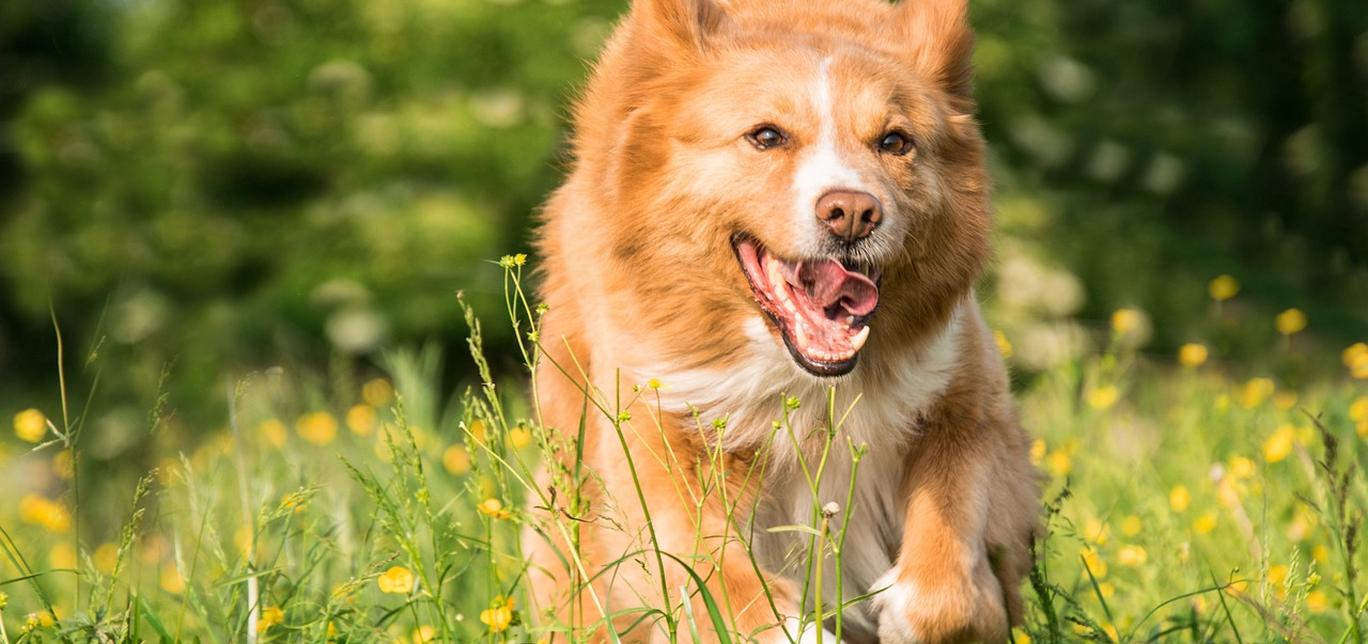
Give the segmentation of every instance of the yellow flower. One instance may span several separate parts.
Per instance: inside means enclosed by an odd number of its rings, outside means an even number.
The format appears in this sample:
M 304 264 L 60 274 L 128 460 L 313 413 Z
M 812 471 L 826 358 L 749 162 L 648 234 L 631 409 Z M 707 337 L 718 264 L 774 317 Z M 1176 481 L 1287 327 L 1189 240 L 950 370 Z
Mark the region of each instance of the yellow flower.
M 177 594 L 184 592 L 185 588 L 185 581 L 176 567 L 169 564 L 161 567 L 158 581 L 161 588 L 168 593 Z
M 1267 580 L 1270 585 L 1281 586 L 1288 576 L 1289 570 L 1288 565 L 1279 564 L 1270 566 L 1267 575 Z
M 1318 563 L 1323 565 L 1328 563 L 1330 558 L 1330 552 L 1328 547 L 1323 544 L 1316 544 L 1312 549 L 1311 554 L 1313 559 Z
M 1088 518 L 1084 524 L 1084 532 L 1083 536 L 1086 541 L 1099 545 L 1103 545 L 1108 541 L 1110 530 L 1108 525 L 1094 518 Z
M 44 414 L 36 409 L 31 408 L 22 411 L 15 415 L 13 421 L 14 432 L 21 440 L 31 443 L 40 443 L 48 430 L 47 425 L 47 419 Z
M 1180 364 L 1189 368 L 1195 368 L 1205 363 L 1208 358 L 1208 349 L 1203 344 L 1197 343 L 1185 343 L 1179 348 L 1178 357 Z
M 509 431 L 508 437 L 509 443 L 514 449 L 522 449 L 528 446 L 531 442 L 532 437 L 531 433 L 528 429 L 521 427 L 517 427 Z
M 1140 518 L 1134 515 L 1131 515 L 1124 518 L 1120 524 L 1120 529 L 1123 535 L 1128 536 L 1134 536 L 1140 533 L 1143 528 L 1143 524 Z
M 1097 410 L 1105 410 L 1113 406 L 1119 397 L 1119 393 L 1117 389 L 1114 385 L 1108 384 L 1090 390 L 1087 395 L 1087 402 L 1089 406 Z
M 1117 560 L 1120 565 L 1127 567 L 1136 568 L 1145 564 L 1147 560 L 1147 553 L 1144 548 L 1138 545 L 1127 545 L 1121 547 L 1117 553 Z
M 327 445 L 335 439 L 337 432 L 337 421 L 330 413 L 320 411 L 301 416 L 296 422 L 296 430 L 303 439 L 315 445 Z
M 1119 642 L 1119 632 L 1115 625 L 1111 623 L 1107 623 L 1103 625 L 1103 629 L 1109 638 L 1109 641 L 1114 642 Z
M 1227 471 L 1230 476 L 1237 480 L 1243 480 L 1251 478 L 1255 473 L 1256 466 L 1252 460 L 1243 456 L 1234 456 L 1229 459 L 1227 467 Z
M 1359 436 L 1363 438 L 1368 438 L 1368 396 L 1360 396 L 1354 400 L 1349 407 L 1348 413 L 1349 417 L 1356 425 L 1356 431 Z
M 508 519 L 512 514 L 506 509 L 498 498 L 491 497 L 484 500 L 477 506 L 478 512 L 497 519 Z
M 281 608 L 274 606 L 268 606 L 263 608 L 257 622 L 257 629 L 258 633 L 264 633 L 273 626 L 282 623 L 284 619 L 284 613 Z
M 1030 636 L 1023 629 L 1017 628 L 1013 630 L 1013 644 L 1031 644 L 1032 640 Z
M 25 620 L 21 626 L 20 631 L 21 634 L 26 634 L 38 628 L 40 624 L 38 613 L 29 613 L 25 618 Z
M 1186 486 L 1180 484 L 1175 486 L 1170 490 L 1169 503 L 1172 510 L 1177 513 L 1181 513 L 1186 511 L 1190 504 L 1191 498 L 1189 490 Z
M 35 494 L 26 494 L 20 499 L 19 510 L 20 517 L 24 522 L 40 526 L 52 533 L 65 533 L 71 530 L 71 516 L 64 506 L 60 503 Z
M 1306 599 L 1306 605 L 1309 610 L 1314 613 L 1321 613 L 1327 611 L 1330 603 L 1327 594 L 1323 591 L 1316 590 L 1307 594 Z
M 407 594 L 414 588 L 414 574 L 407 568 L 400 566 L 395 566 L 390 568 L 384 573 L 377 577 L 377 585 L 382 592 L 393 594 Z
M 1263 444 L 1263 455 L 1266 462 L 1271 463 L 1276 463 L 1285 459 L 1292 453 L 1296 436 L 1296 429 L 1291 424 L 1283 424 L 1278 427 Z
M 471 468 L 471 463 L 469 455 L 465 448 L 460 445 L 453 445 L 444 450 L 442 460 L 443 466 L 450 474 L 458 476 L 463 475 L 469 472 Z
M 376 378 L 365 383 L 362 388 L 362 398 L 368 405 L 378 408 L 384 407 L 391 404 L 394 399 L 394 390 L 389 381 L 382 378 Z
M 648 388 L 655 390 L 658 390 L 662 388 L 662 382 L 657 378 L 650 378 L 647 383 Z
M 1072 469 L 1071 457 L 1064 451 L 1057 450 L 1048 455 L 1047 468 L 1054 477 L 1061 478 L 1067 475 Z
M 1047 445 L 1043 439 L 1034 439 L 1030 448 L 1030 459 L 1033 465 L 1039 465 L 1046 453 Z
M 1361 423 L 1368 420 L 1368 396 L 1359 396 L 1350 404 L 1348 414 L 1351 420 Z
M 1278 332 L 1285 336 L 1290 336 L 1304 330 L 1307 325 L 1307 318 L 1304 312 L 1295 308 L 1290 308 L 1279 313 L 1275 319 L 1275 326 Z
M 1085 548 L 1081 553 L 1082 558 L 1087 567 L 1095 578 L 1100 579 L 1106 576 L 1108 568 L 1106 563 L 1100 556 L 1094 548 Z M 1082 574 L 1086 577 L 1087 571 Z
M 1013 346 L 1003 331 L 999 330 L 994 330 L 993 334 L 995 342 L 1001 354 L 1004 359 L 1010 359 L 1013 354 Z
M 1192 528 L 1194 532 L 1200 535 L 1208 534 L 1214 530 L 1218 522 L 1217 516 L 1214 512 L 1208 511 L 1199 516 L 1193 523 Z
M 1208 285 L 1208 290 L 1212 299 L 1219 302 L 1227 300 L 1235 296 L 1240 291 L 1240 284 L 1233 276 L 1226 274 L 1222 274 L 1210 281 Z
M 1342 355 L 1343 361 L 1345 365 L 1349 370 L 1352 377 L 1356 379 L 1368 379 L 1368 343 L 1358 342 L 1345 349 Z
M 282 449 L 286 444 L 288 433 L 287 429 L 283 423 L 277 419 L 271 418 L 260 423 L 258 427 L 258 432 L 262 439 L 275 449 Z
M 1359 426 L 1356 429 L 1360 438 L 1368 439 L 1368 395 L 1360 395 L 1362 397 L 1354 398 L 1354 402 L 1349 403 L 1349 420 L 1355 421 L 1353 423 Z
M 1257 377 L 1249 380 L 1242 388 L 1240 394 L 1240 404 L 1247 409 L 1255 408 L 1275 392 L 1276 388 L 1272 380 L 1264 377 Z
M 361 436 L 368 436 L 374 431 L 377 420 L 377 415 L 374 407 L 363 404 L 359 404 L 351 407 L 346 414 L 346 424 L 350 431 L 355 434 Z
M 496 596 L 491 603 L 491 607 L 482 611 L 480 615 L 480 621 L 486 625 L 492 633 L 504 632 L 510 626 L 513 616 L 514 602 L 513 598 L 506 598 L 502 596 Z
M 474 440 L 481 443 L 485 442 L 486 438 L 485 426 L 482 420 L 477 419 L 472 421 L 468 429 L 469 433 Z
M 414 644 L 426 644 L 437 640 L 438 632 L 436 628 L 430 625 L 422 625 L 415 629 L 411 635 L 411 639 Z
M 304 511 L 308 500 L 308 495 L 301 491 L 296 491 L 283 495 L 279 507 L 283 510 L 289 510 L 298 513 Z
M 1103 581 L 1098 584 L 1098 589 L 1105 600 L 1106 599 L 1111 599 L 1115 594 L 1116 591 L 1114 583 Z
M 1361 356 L 1368 356 L 1368 343 L 1361 342 L 1357 342 L 1343 349 L 1342 356 L 1342 361 L 1346 367 L 1351 367 L 1359 360 Z
M 1135 331 L 1142 322 L 1142 315 L 1138 310 L 1131 308 L 1123 308 L 1114 311 L 1111 317 L 1111 326 L 1114 332 L 1118 335 L 1126 335 Z
M 114 570 L 118 557 L 118 548 L 112 543 L 105 542 L 99 545 L 93 553 L 92 559 L 96 569 L 105 574 L 111 574 Z

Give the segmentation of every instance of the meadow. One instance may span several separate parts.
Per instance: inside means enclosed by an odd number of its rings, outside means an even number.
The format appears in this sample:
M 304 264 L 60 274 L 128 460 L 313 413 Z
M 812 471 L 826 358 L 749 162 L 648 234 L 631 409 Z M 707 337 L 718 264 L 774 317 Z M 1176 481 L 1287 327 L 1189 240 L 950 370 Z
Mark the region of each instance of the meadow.
M 573 446 L 573 429 L 540 426 L 525 374 L 494 375 L 484 351 L 481 322 L 516 329 L 523 365 L 537 361 L 539 308 L 525 295 L 522 255 L 503 258 L 505 309 L 475 313 L 458 297 L 470 333 L 467 350 L 445 356 L 435 347 L 392 351 L 370 371 L 321 374 L 274 368 L 246 375 L 224 386 L 228 415 L 201 440 L 182 444 L 172 439 L 185 429 L 163 396 L 150 404 L 144 430 L 159 437 L 156 467 L 117 489 L 82 462 L 83 450 L 99 441 L 100 426 L 85 424 L 98 391 L 101 355 L 60 355 L 60 407 L 16 409 L 11 433 L 0 445 L 0 471 L 8 473 L 0 497 L 0 642 L 89 641 L 492 641 L 560 641 L 592 623 L 560 624 L 541 618 L 527 596 L 519 533 L 526 526 L 570 536 L 583 515 L 576 487 L 592 472 L 559 471 L 551 490 L 532 483 L 543 453 Z M 1046 528 L 1026 594 L 1027 622 L 1013 632 L 1016 641 L 1363 642 L 1368 598 L 1361 533 L 1368 492 L 1362 469 L 1368 441 L 1368 345 L 1356 342 L 1340 352 L 1341 363 L 1294 387 L 1265 376 L 1236 376 L 1202 343 L 1185 343 L 1175 356 L 1142 352 L 1152 321 L 1138 309 L 1120 309 L 1093 333 L 1088 351 L 1019 382 L 1021 416 L 1036 438 L 1031 454 L 1042 472 Z M 694 642 L 701 622 L 728 624 L 726 598 L 707 596 L 707 614 L 695 614 L 683 602 L 644 597 L 636 628 L 669 632 L 673 641 Z M 811 535 L 814 551 L 839 558 L 843 521 L 859 521 L 859 508 L 815 498 L 813 526 L 792 526 Z M 1276 352 L 1296 354 L 1309 320 L 1291 308 L 1267 322 Z M 480 381 L 452 393 L 440 385 L 443 359 L 473 360 Z M 1208 286 L 1213 325 L 1239 300 L 1236 278 L 1221 275 Z M 610 392 L 593 392 L 587 414 L 605 413 L 621 432 L 631 424 Z M 859 446 L 844 444 L 835 412 L 824 429 L 834 458 L 860 458 Z M 850 392 L 833 391 L 829 401 L 776 400 L 777 429 L 793 406 L 851 400 Z M 670 382 L 621 383 L 620 397 L 648 399 Z M 1011 362 L 1027 339 L 999 331 L 999 347 Z
M 253 0 L 249 2 L 48 0 L 0 2 L 0 641 L 538 641 L 587 624 L 546 624 L 529 598 L 519 535 L 527 526 L 574 537 L 577 520 L 594 516 L 574 491 L 592 472 L 558 471 L 551 492 L 530 482 L 547 451 L 570 455 L 576 429 L 541 426 L 526 365 L 537 359 L 537 304 L 522 295 L 525 258 L 484 261 L 525 247 L 538 204 L 565 178 L 569 108 L 627 0 Z M 1041 540 L 1018 641 L 1362 641 L 1366 598 L 1360 530 L 1368 495 L 1362 466 L 1368 445 L 1368 97 L 1362 85 L 1368 16 L 1363 0 L 1066 2 L 1062 0 L 974 0 L 976 94 L 994 182 L 995 261 L 978 292 L 1008 362 L 1041 477 L 1047 535 Z M 859 392 L 836 390 L 825 400 L 774 400 L 781 429 L 825 432 L 832 458 L 859 458 L 840 433 L 840 413 Z M 643 598 L 635 619 L 687 643 L 706 622 L 727 621 L 728 597 L 709 597 L 717 611 L 687 611 L 670 592 Z M 813 526 L 790 526 L 827 557 L 840 553 L 842 526 L 861 514 L 842 499 L 814 499 Z M 596 393 L 587 409 L 625 431 L 651 426 L 647 413 L 624 419 L 618 400 L 650 400 L 673 385 L 664 379 Z M 825 427 L 784 427 L 793 404 L 831 409 Z

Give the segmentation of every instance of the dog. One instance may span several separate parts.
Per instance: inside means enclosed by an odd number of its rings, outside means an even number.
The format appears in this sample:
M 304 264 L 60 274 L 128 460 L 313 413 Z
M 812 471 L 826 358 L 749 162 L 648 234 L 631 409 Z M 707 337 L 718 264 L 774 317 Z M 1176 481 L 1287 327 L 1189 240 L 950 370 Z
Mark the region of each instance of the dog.
M 624 641 L 667 641 L 670 618 L 680 639 L 696 627 L 704 640 L 785 642 L 838 630 L 844 642 L 1004 641 L 1023 614 L 1020 593 L 1040 515 L 1038 477 L 1029 459 L 1029 437 L 1016 419 L 1006 367 L 974 295 L 974 284 L 990 258 L 990 187 L 972 90 L 972 37 L 965 0 L 724 0 L 635 0 L 602 52 L 573 114 L 573 158 L 567 180 L 546 202 L 537 235 L 542 274 L 536 401 L 545 424 L 568 438 L 540 481 L 548 489 L 574 469 L 585 502 L 572 514 L 566 491 L 539 516 L 573 524 L 572 530 L 528 529 L 524 537 L 535 604 L 574 639 L 607 640 L 609 627 Z M 841 525 L 839 577 L 832 546 Z M 711 621 L 703 589 L 722 617 Z M 811 620 L 820 598 L 824 621 Z

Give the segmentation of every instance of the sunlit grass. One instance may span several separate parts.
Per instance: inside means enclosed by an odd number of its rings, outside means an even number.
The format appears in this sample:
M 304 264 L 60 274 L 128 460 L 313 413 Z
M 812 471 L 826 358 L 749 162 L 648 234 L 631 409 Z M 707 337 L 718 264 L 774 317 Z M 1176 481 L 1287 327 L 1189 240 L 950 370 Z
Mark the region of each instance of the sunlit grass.
M 16 409 L 0 469 L 18 473 L 0 493 L 0 641 L 82 640 L 317 641 L 524 641 L 584 639 L 599 623 L 592 618 L 557 624 L 529 601 L 520 533 L 527 526 L 575 545 L 586 505 L 577 490 L 591 476 L 571 457 L 553 471 L 551 490 L 534 484 L 542 453 L 573 450 L 573 437 L 543 428 L 523 377 L 494 381 L 473 313 L 466 310 L 479 383 L 452 396 L 440 387 L 441 355 L 435 348 L 391 353 L 370 376 L 322 386 L 314 376 L 275 369 L 246 376 L 224 388 L 227 417 L 187 449 L 155 455 L 159 466 L 125 491 L 83 483 L 83 499 L 71 493 L 85 468 L 80 451 L 94 429 L 84 426 L 81 387 L 98 388 L 98 359 L 63 377 L 62 410 Z M 1138 354 L 1151 321 L 1137 310 L 1116 311 L 1095 350 L 1033 377 L 1019 398 L 1024 421 L 1037 438 L 1030 452 L 1044 476 L 1049 535 L 1037 545 L 1037 566 L 1027 587 L 1028 622 L 1014 633 L 1016 640 L 1361 641 L 1365 592 L 1359 534 L 1368 492 L 1359 468 L 1368 449 L 1368 349 L 1359 343 L 1342 351 L 1343 375 L 1293 388 L 1264 376 L 1232 378 L 1199 341 L 1185 344 L 1170 358 Z M 643 597 L 637 626 L 691 642 L 704 624 L 729 628 L 728 597 L 705 596 L 706 615 L 666 588 Z M 506 310 L 489 319 L 515 325 L 523 365 L 537 362 L 539 309 L 525 297 L 521 280 L 525 257 L 505 257 Z M 813 482 L 831 458 L 860 459 L 862 448 L 843 439 L 834 394 L 825 401 L 776 401 L 775 431 L 792 432 L 787 413 L 799 405 L 827 405 L 823 450 L 802 468 Z M 814 501 L 809 534 L 809 570 L 819 556 L 838 559 L 851 504 Z M 585 392 L 588 414 L 602 414 L 623 437 L 632 401 L 650 399 L 669 382 L 621 383 L 628 402 L 600 391 Z M 642 538 L 643 549 L 619 565 L 703 567 L 651 549 L 655 538 Z M 1287 344 L 1309 326 L 1304 314 L 1290 309 L 1271 322 Z M 90 525 L 88 503 L 117 504 L 119 525 Z M 1223 275 L 1209 289 L 1218 306 L 1236 296 L 1239 283 Z M 720 459 L 720 444 L 699 455 L 659 454 L 658 459 Z M 149 431 L 165 431 L 163 401 L 149 414 Z M 573 548 L 563 554 L 566 568 L 590 576 Z M 706 481 L 690 498 L 727 491 L 722 481 Z M 823 581 L 819 573 L 802 592 L 820 599 Z M 618 502 L 646 503 L 639 489 L 619 495 Z M 696 418 L 701 427 L 724 428 L 726 419 Z M 1014 339 L 999 332 L 998 347 L 1010 355 Z M 819 600 L 807 619 L 833 613 Z M 847 602 L 864 590 L 841 589 Z M 747 508 L 729 503 L 738 520 Z

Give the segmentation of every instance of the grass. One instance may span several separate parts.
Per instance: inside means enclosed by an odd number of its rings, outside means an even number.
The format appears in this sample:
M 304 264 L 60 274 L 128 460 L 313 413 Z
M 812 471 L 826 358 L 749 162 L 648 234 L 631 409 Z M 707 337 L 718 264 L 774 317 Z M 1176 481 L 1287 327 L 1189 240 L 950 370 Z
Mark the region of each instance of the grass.
M 338 369 L 328 379 L 276 369 L 250 375 L 226 387 L 224 427 L 196 433 L 179 426 L 163 396 L 153 403 L 144 428 L 162 448 L 156 468 L 135 480 L 99 479 L 82 454 L 100 441 L 99 425 L 85 425 L 100 373 L 97 351 L 74 373 L 63 370 L 59 411 L 24 410 L 14 417 L 15 437 L 0 447 L 0 471 L 11 472 L 0 501 L 0 641 L 526 641 L 580 639 L 597 622 L 585 613 L 560 624 L 533 613 L 519 533 L 526 527 L 564 539 L 563 565 L 581 580 L 590 578 L 576 551 L 581 522 L 608 519 L 592 515 L 579 491 L 590 478 L 575 431 L 547 431 L 527 395 L 538 383 L 514 376 L 496 386 L 474 312 L 466 310 L 479 384 L 450 396 L 440 388 L 441 353 L 434 348 L 392 352 L 366 378 Z M 1364 641 L 1361 530 L 1368 491 L 1360 466 L 1368 449 L 1368 386 L 1350 377 L 1327 378 L 1291 390 L 1267 378 L 1235 379 L 1208 361 L 1205 347 L 1184 347 L 1180 364 L 1137 353 L 1127 338 L 1130 317 L 1120 314 L 1095 350 L 1024 381 L 1019 400 L 1044 480 L 1048 533 L 1036 546 L 1037 565 L 1024 589 L 1028 615 L 1016 641 Z M 618 565 L 685 568 L 692 582 L 682 590 L 662 584 L 622 617 L 640 632 L 653 628 L 675 641 L 695 641 L 710 627 L 730 632 L 731 597 L 708 595 L 702 582 L 710 563 L 659 549 L 650 531 Z M 839 632 L 838 607 L 821 604 L 826 583 L 849 603 L 868 599 L 821 575 L 818 556 L 841 560 L 844 530 L 859 510 L 845 503 L 814 500 L 810 524 L 782 527 L 807 539 L 809 579 L 802 591 Z M 827 406 L 818 459 L 801 464 L 810 482 L 835 458 L 859 460 L 864 452 L 839 432 L 844 410 L 833 391 L 826 401 L 776 400 L 775 432 L 806 432 L 787 423 L 789 412 L 803 404 Z M 651 401 L 670 383 L 651 381 L 584 393 L 584 415 L 608 418 L 621 438 L 654 424 L 624 412 L 639 400 Z M 521 256 L 505 258 L 506 308 L 499 317 L 516 328 L 523 365 L 537 361 L 539 311 L 523 295 Z M 726 495 L 739 482 L 722 479 L 725 467 L 707 468 L 701 488 L 681 491 L 694 504 L 719 494 L 738 524 L 747 507 Z M 723 451 L 714 444 L 701 455 L 651 454 L 651 458 L 717 463 Z M 560 454 L 547 489 L 534 483 L 545 452 Z M 617 499 L 650 509 L 639 488 Z M 724 429 L 725 419 L 695 418 L 701 429 Z M 182 448 L 173 438 L 182 434 L 202 437 Z M 764 477 L 763 458 L 745 476 Z M 732 536 L 747 549 L 748 537 L 740 528 Z M 756 634 L 731 632 L 734 642 Z

